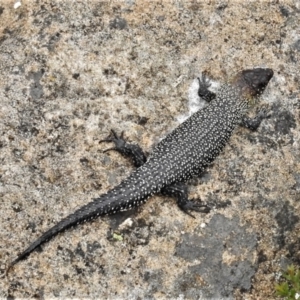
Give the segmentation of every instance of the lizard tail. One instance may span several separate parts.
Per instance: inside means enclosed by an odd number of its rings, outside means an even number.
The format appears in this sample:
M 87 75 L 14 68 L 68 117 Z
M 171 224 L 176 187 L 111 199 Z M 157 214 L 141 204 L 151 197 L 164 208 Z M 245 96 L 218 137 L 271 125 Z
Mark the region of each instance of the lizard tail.
M 99 216 L 107 214 L 107 211 L 105 214 L 105 201 L 106 195 L 104 195 L 98 198 L 77 210 L 72 214 L 63 219 L 44 233 L 27 248 L 17 256 L 17 258 L 10 263 L 7 269 L 7 271 L 11 269 L 15 264 L 24 259 L 32 252 L 38 247 L 46 242 L 52 238 L 59 233 L 73 226 L 78 224 L 92 219 Z M 101 209 L 102 206 L 104 209 Z
M 149 187 L 150 180 L 143 179 L 141 175 L 143 166 L 134 172 L 125 180 L 121 184 L 104 194 L 78 209 L 73 213 L 63 219 L 43 234 L 27 248 L 17 256 L 17 258 L 10 263 L 7 269 L 6 273 L 17 263 L 25 258 L 38 247 L 46 242 L 61 232 L 77 224 L 91 220 L 98 217 L 134 208 L 146 202 L 150 195 L 157 191 L 158 184 L 152 184 L 152 187 Z M 156 177 L 151 177 L 152 180 L 156 180 Z
M 94 199 L 93 201 L 78 209 L 73 213 L 68 216 L 49 229 L 44 233 L 22 252 L 17 256 L 18 257 L 9 263 L 6 273 L 12 268 L 15 264 L 24 259 L 32 252 L 37 248 L 58 234 L 73 226 L 93 219 L 99 217 L 106 215 L 115 213 L 119 211 L 125 210 L 132 207 L 125 207 L 118 204 L 123 202 L 125 197 L 121 197 L 121 194 L 117 194 L 114 189 L 106 194 L 102 195 L 98 198 Z M 132 199 L 126 195 L 129 203 L 130 203 Z M 110 203 L 114 203 L 111 205 Z

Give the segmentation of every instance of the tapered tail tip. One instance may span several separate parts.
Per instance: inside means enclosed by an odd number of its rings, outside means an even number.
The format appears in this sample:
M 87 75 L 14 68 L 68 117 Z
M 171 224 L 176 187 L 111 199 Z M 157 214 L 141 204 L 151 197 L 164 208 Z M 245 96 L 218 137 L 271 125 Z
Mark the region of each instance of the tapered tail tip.
M 18 259 L 14 259 L 16 260 L 11 261 L 8 265 L 5 271 L 5 275 L 7 275 L 12 268 L 13 270 L 14 265 L 20 260 Z

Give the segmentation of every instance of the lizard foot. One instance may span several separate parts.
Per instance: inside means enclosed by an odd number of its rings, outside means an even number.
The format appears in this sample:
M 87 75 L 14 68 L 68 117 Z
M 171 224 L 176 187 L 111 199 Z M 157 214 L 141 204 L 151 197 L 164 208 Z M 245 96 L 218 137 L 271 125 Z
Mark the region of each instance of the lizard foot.
M 185 213 L 194 218 L 196 217 L 194 215 L 190 213 L 191 209 L 193 211 L 204 213 L 209 213 L 211 209 L 208 205 L 202 204 L 199 203 L 191 200 L 187 200 L 186 202 L 178 204 L 181 210 Z
M 209 86 L 210 88 L 211 84 L 208 79 L 204 72 L 203 71 L 201 78 L 199 77 L 197 78 L 199 83 L 199 87 L 198 92 L 199 97 L 203 99 L 208 102 L 209 102 L 215 98 L 216 96 L 216 94 L 210 91 L 209 90 Z
M 119 138 L 115 131 L 111 129 L 111 134 L 105 139 L 99 141 L 99 143 L 106 142 L 113 142 L 115 145 L 115 147 L 110 148 L 103 151 L 104 153 L 113 150 L 118 151 L 122 153 L 122 151 L 125 147 L 126 142 L 124 139 L 124 132 L 123 130 Z
M 107 149 L 103 151 L 104 153 L 113 150 L 118 152 L 125 157 L 127 157 L 131 158 L 133 162 L 135 167 L 139 167 L 145 163 L 146 161 L 146 156 L 142 150 L 138 145 L 128 143 L 124 138 L 124 130 L 119 137 L 114 130 L 111 130 L 111 134 L 105 139 L 104 140 L 100 140 L 99 143 L 106 142 L 112 142 L 116 145 L 114 147 Z

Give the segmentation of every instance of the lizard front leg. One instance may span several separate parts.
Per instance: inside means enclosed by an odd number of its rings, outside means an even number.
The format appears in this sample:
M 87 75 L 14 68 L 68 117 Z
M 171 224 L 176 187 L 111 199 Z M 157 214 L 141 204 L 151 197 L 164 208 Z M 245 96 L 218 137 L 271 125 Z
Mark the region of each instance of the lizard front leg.
M 264 107 L 260 109 L 257 114 L 254 118 L 250 118 L 246 116 L 243 116 L 242 120 L 240 125 L 249 129 L 253 131 L 257 130 L 261 123 L 264 119 L 269 117 L 269 114 L 266 107 Z
M 210 91 L 209 88 L 211 85 L 208 79 L 204 73 L 202 73 L 202 76 L 197 78 L 199 83 L 198 93 L 199 97 L 205 100 L 205 101 L 209 102 L 216 98 L 216 94 Z

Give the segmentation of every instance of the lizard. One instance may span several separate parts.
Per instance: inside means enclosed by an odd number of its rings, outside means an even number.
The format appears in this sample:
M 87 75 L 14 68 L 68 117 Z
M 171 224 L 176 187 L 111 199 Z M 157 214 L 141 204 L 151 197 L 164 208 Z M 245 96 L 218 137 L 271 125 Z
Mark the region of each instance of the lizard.
M 267 117 L 267 110 L 260 110 L 254 119 L 247 117 L 247 111 L 258 103 L 260 96 L 273 76 L 273 70 L 268 68 L 255 68 L 241 71 L 227 83 L 221 86 L 217 94 L 209 90 L 210 84 L 204 72 L 199 80 L 199 86 L 198 95 L 208 102 L 207 106 L 196 112 L 157 144 L 152 153 L 147 157 L 139 145 L 126 142 L 122 133 L 119 137 L 113 129 L 109 137 L 99 142 L 113 142 L 115 146 L 104 151 L 116 150 L 124 156 L 131 158 L 136 169 L 124 180 L 118 185 L 80 208 L 60 221 L 40 236 L 13 260 L 8 266 L 7 271 L 18 262 L 24 259 L 38 247 L 61 232 L 80 223 L 102 216 L 116 213 L 122 211 L 131 209 L 145 203 L 149 197 L 157 193 L 177 198 L 177 204 L 182 211 L 194 217 L 189 211 L 196 211 L 206 213 L 210 212 L 210 207 L 199 202 L 188 199 L 188 191 L 186 182 L 193 177 L 198 176 L 213 162 L 228 142 L 236 127 L 241 125 L 255 131 L 263 119 Z

